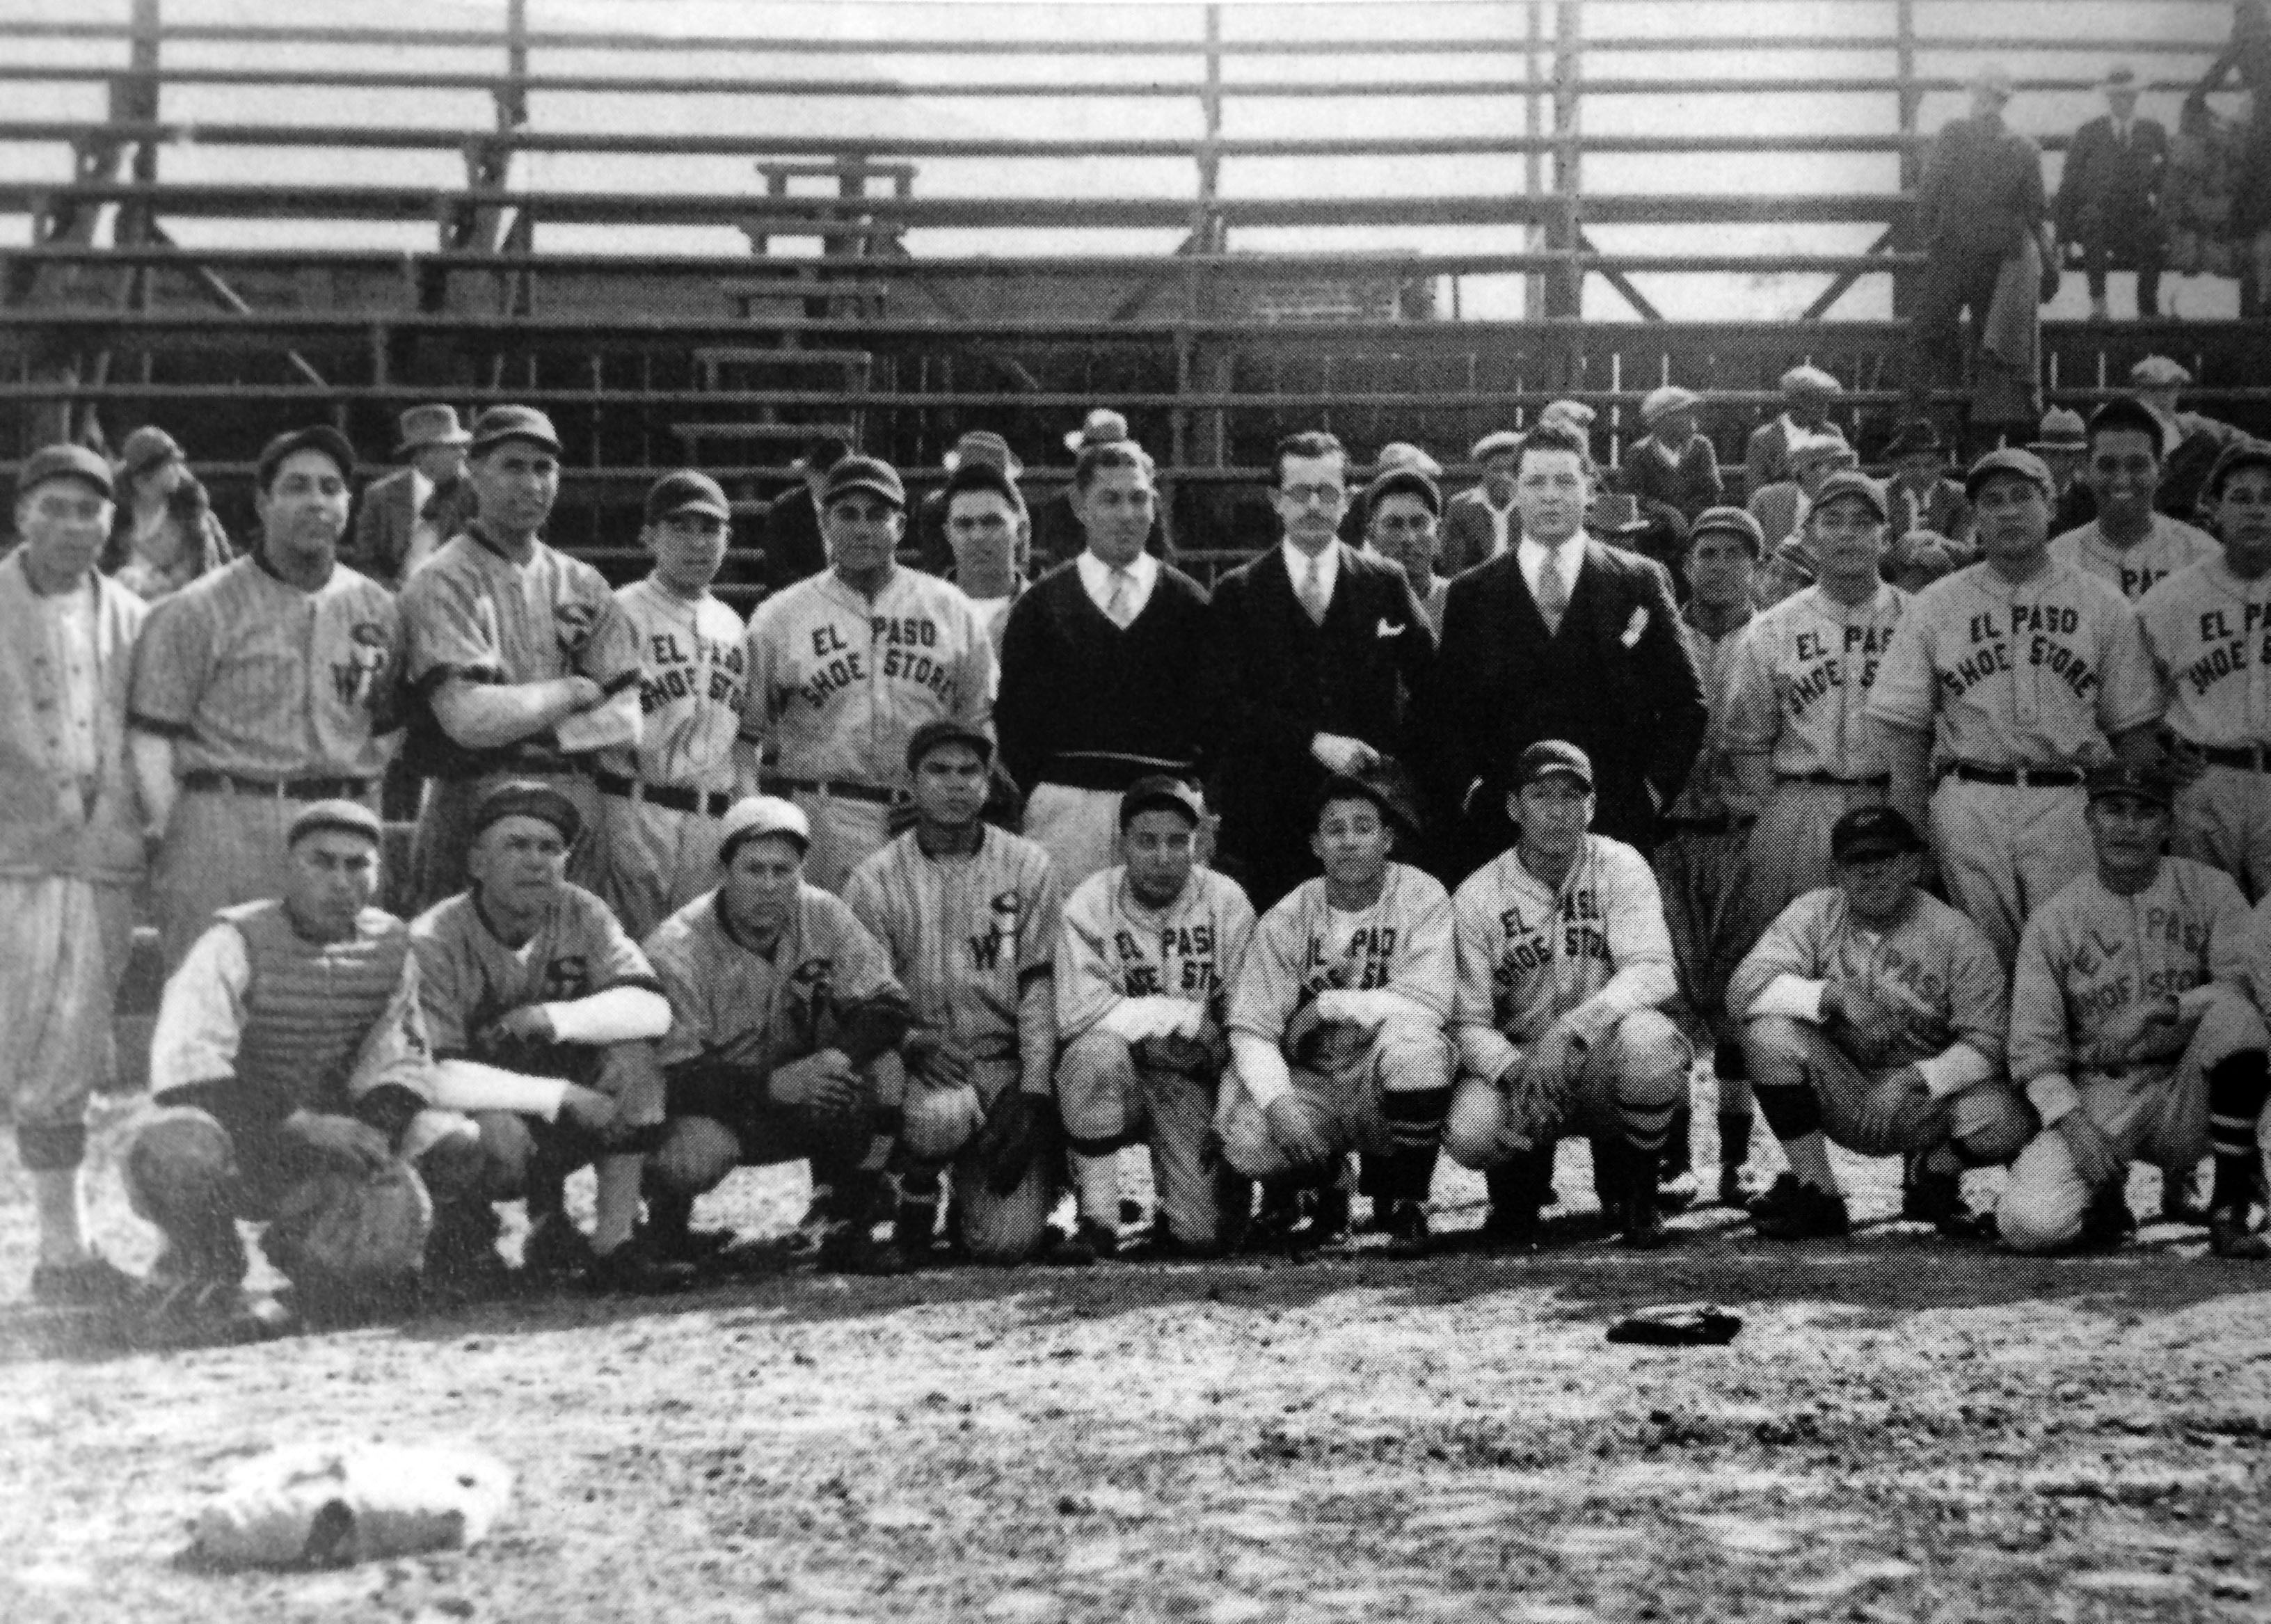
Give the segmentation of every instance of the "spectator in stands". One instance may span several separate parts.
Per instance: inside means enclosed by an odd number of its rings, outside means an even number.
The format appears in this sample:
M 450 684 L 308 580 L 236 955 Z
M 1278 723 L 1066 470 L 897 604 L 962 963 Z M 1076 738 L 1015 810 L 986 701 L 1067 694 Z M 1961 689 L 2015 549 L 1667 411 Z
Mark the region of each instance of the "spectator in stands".
M 2242 0 L 2235 5 L 2233 31 L 2226 49 L 2208 70 L 2192 98 L 2206 113 L 2204 98 L 2221 90 L 2234 70 L 2249 94 L 2251 114 L 2237 138 L 2236 159 L 2231 167 L 2232 189 L 2229 231 L 2241 247 L 2242 316 L 2261 316 L 2266 293 L 2271 291 L 2271 9 L 2260 0 Z
M 810 438 L 791 466 L 803 482 L 774 500 L 762 515 L 761 532 L 764 551 L 764 586 L 770 594 L 825 570 L 830 562 L 820 524 L 821 496 L 830 471 L 853 451 L 840 436 L 819 434 Z
M 1787 477 L 1754 491 L 1746 506 L 1760 522 L 1768 550 L 1803 528 L 1813 495 L 1828 475 L 1837 468 L 1858 466 L 1858 456 L 1842 437 L 1820 436 L 1793 443 L 1786 455 Z
M 2087 481 L 2080 477 L 2088 452 L 2086 426 L 2080 413 L 2069 408 L 2053 408 L 2040 419 L 2039 437 L 2026 447 L 2040 458 L 2051 475 L 2056 497 L 2052 534 L 2089 524 L 2096 516 L 2095 500 Z
M 944 488 L 934 494 L 942 510 L 941 523 L 950 550 L 949 567 L 942 572 L 974 605 L 999 659 L 1008 615 L 1025 587 L 1031 525 L 1025 503 L 1010 472 L 990 459 L 973 458 L 957 463 Z
M 1523 436 L 1514 430 L 1496 430 L 1481 437 L 1470 451 L 1470 460 L 1481 468 L 1480 484 L 1449 499 L 1444 509 L 1441 571 L 1447 577 L 1455 577 L 1500 555 L 1519 541 L 1520 520 L 1515 506 L 1514 481 Z
M 2243 257 L 2232 235 L 2234 203 L 2248 130 L 2212 112 L 2197 88 L 2184 102 L 2176 134 L 2170 143 L 2162 190 L 2162 224 L 2166 242 L 2167 269 L 2179 275 L 2239 276 Z M 2242 309 L 2246 310 L 2252 288 L 2242 287 Z
M 129 436 L 122 450 L 120 469 L 126 488 L 99 567 L 145 601 L 155 601 L 232 561 L 235 553 L 224 529 L 212 511 L 208 492 L 190 470 L 181 446 L 164 429 L 147 424 Z
M 1666 384 L 1650 392 L 1642 402 L 1640 414 L 1649 433 L 1632 445 L 1619 470 L 1621 488 L 1638 500 L 1669 505 L 1688 523 L 1723 498 L 1724 484 L 1712 442 L 1698 430 L 1697 417 L 1703 398 L 1677 385 Z
M 1947 451 L 1936 428 L 1927 418 L 1901 423 L 1885 453 L 1892 472 L 1884 488 L 1888 512 L 1888 549 L 1881 563 L 1883 577 L 1907 591 L 1917 591 L 1969 558 L 1973 525 L 1973 512 L 1960 484 L 1947 476 Z
M 2139 90 L 2135 71 L 2126 65 L 2113 67 L 2100 87 L 2106 95 L 2110 113 L 2082 124 L 2068 147 L 2057 203 L 2059 240 L 2077 244 L 2082 250 L 2093 319 L 2108 320 L 2107 280 L 2109 265 L 2116 257 L 2128 264 L 2137 274 L 2136 309 L 2141 320 L 2156 317 L 2164 242 L 2160 197 L 2170 153 L 2167 131 L 2157 121 L 2136 116 Z
M 1842 432 L 1827 416 L 1831 404 L 1842 391 L 1842 384 L 1830 374 L 1807 363 L 1786 370 L 1778 381 L 1785 408 L 1776 419 L 1753 431 L 1746 444 L 1746 497 L 1771 484 L 1790 479 L 1789 452 L 1798 442 L 1827 436 L 1843 437 Z
M 1817 583 L 1817 562 L 1801 532 L 1787 538 L 1776 547 L 1754 577 L 1754 600 L 1761 613 Z
M 478 502 L 465 472 L 465 449 L 472 440 L 449 404 L 415 406 L 401 414 L 396 457 L 408 457 L 409 465 L 371 483 L 363 493 L 351 536 L 340 549 L 340 562 L 392 589 L 473 518 Z
M 1076 558 L 1086 548 L 1086 532 L 1074 506 L 1074 488 L 1068 485 L 1037 505 L 1033 514 L 1032 570 L 1038 576 Z M 1127 418 L 1108 407 L 1092 408 L 1080 428 L 1064 436 L 1065 448 L 1077 458 L 1089 445 L 1131 441 Z M 1165 521 L 1164 493 L 1156 492 L 1152 525 L 1143 542 L 1143 552 L 1162 561 L 1171 555 Z
M 1395 441 L 1382 445 L 1376 453 L 1373 472 L 1375 480 L 1381 474 L 1397 468 L 1415 469 L 1440 485 L 1443 476 L 1442 466 L 1422 448 L 1409 442 Z M 1344 515 L 1338 538 L 1350 548 L 1361 548 L 1366 544 L 1368 516 L 1366 504 L 1361 501 L 1351 501 Z
M 917 507 L 914 567 L 944 577 L 956 569 L 957 553 L 949 533 L 947 490 L 943 488 L 926 495 Z M 1022 464 L 1001 436 L 984 429 L 964 433 L 942 458 L 942 466 L 950 478 L 967 463 L 990 464 L 1014 482 L 1023 472 Z M 1021 570 L 1026 566 L 1030 539 L 1029 522 L 1017 560 Z M 1021 518 L 1025 514 L 1022 495 L 1017 503 Z
M 1440 545 L 1438 531 L 1443 506 L 1439 486 L 1429 473 L 1417 466 L 1384 466 L 1366 491 L 1361 506 L 1365 518 L 1365 551 L 1401 566 L 1430 625 L 1440 635 L 1442 608 L 1449 583 L 1433 569 Z
M 2128 379 L 2139 399 L 2161 421 L 2163 443 L 2160 487 L 2154 503 L 2158 511 L 2193 524 L 2200 495 L 2216 460 L 2227 445 L 2245 437 L 2237 428 L 2202 414 L 2178 410 L 2181 391 L 2194 381 L 2185 368 L 2164 356 L 2147 356 L 2132 368 Z

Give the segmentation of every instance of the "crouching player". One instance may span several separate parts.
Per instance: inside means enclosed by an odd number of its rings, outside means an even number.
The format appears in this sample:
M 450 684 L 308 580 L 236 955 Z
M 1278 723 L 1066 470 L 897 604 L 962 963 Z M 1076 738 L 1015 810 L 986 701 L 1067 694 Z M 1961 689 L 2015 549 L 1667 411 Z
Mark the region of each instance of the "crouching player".
M 2134 1226 L 2125 1193 L 2130 1160 L 2148 1160 L 2176 1178 L 2213 1151 L 2215 1174 L 2208 1221 L 2213 1251 L 2226 1257 L 2271 1257 L 2271 1244 L 2249 1227 L 2258 1126 L 2271 1084 L 2270 1038 L 2247 989 L 2262 968 L 2250 964 L 2250 918 L 2235 882 L 2218 869 L 2161 853 L 2170 831 L 2174 782 L 2158 769 L 2108 765 L 2089 774 L 2086 816 L 2096 866 L 2053 896 L 2026 925 L 2015 965 L 2009 1049 L 2011 1069 L 2039 1112 L 2044 1127 L 2019 1156 L 1997 1213 L 2003 1240 L 2029 1253 L 2116 1243 Z
M 1409 1256 L 1425 1253 L 1430 1241 L 1426 1205 L 1451 1080 L 1453 1050 L 1446 1031 L 1455 983 L 1450 900 L 1438 881 L 1389 857 L 1396 837 L 1416 823 L 1391 780 L 1378 770 L 1361 777 L 1332 776 L 1321 789 L 1312 846 L 1325 872 L 1297 888 L 1263 915 L 1231 993 L 1229 1031 L 1234 1075 L 1222 1087 L 1216 1123 L 1228 1165 L 1243 1177 L 1264 1182 L 1264 1217 L 1281 1230 L 1270 1238 L 1298 1245 L 1299 1195 L 1342 1167 L 1350 1151 L 1379 1159 L 1392 1251 Z
M 1123 864 L 1088 877 L 1068 899 L 1054 964 L 1057 1026 L 1065 1046 L 1056 1075 L 1060 1109 L 1074 1161 L 1080 1206 L 1078 1241 L 1102 1257 L 1117 1252 L 1118 1185 L 1113 1155 L 1123 1147 L 1148 1144 L 1165 1242 L 1188 1255 L 1212 1255 L 1234 1245 L 1251 1196 L 1247 1181 L 1208 1155 L 1221 1076 L 1230 1054 L 1224 1025 L 1228 995 L 1255 931 L 1255 915 L 1240 887 L 1222 875 L 1194 865 L 1194 843 L 1204 820 L 1198 793 L 1170 776 L 1136 780 L 1123 794 L 1118 814 Z
M 1750 1209 L 1759 1234 L 1781 1241 L 1845 1235 L 1850 1217 L 1828 1160 L 1828 1143 L 1867 1155 L 1902 1154 L 1907 1159 L 1902 1211 L 1955 1237 L 1983 1233 L 1959 1189 L 1963 1166 L 2003 1164 L 2017 1154 L 2033 1128 L 2028 1108 L 2001 1075 L 2007 1011 L 2006 979 L 1988 940 L 1965 916 L 1917 888 L 1925 843 L 1905 816 L 1886 807 L 1865 806 L 1843 813 L 1831 826 L 1828 846 L 1835 884 L 1806 891 L 1785 908 L 1735 973 L 1728 1006 L 1742 1012 L 1754 1095 L 1791 1166 Z
M 854 868 L 843 894 L 854 916 L 882 942 L 916 1017 L 902 1052 L 907 1073 L 900 1145 L 900 1195 L 893 1241 L 904 1260 L 920 1262 L 935 1233 L 941 1176 L 950 1166 L 957 1239 L 972 1260 L 1005 1265 L 1031 1260 L 1048 1240 L 1047 1210 L 1061 1182 L 1061 1151 L 1054 1080 L 1056 1039 L 1053 964 L 1062 905 L 1047 853 L 1038 845 L 983 822 L 994 750 L 989 736 L 967 723 L 942 718 L 918 727 L 906 748 L 916 823 Z M 1093 1261 L 1070 1250 L 1060 1261 Z
M 670 1009 L 645 958 L 602 900 L 564 877 L 582 823 L 574 801 L 547 783 L 507 780 L 483 795 L 473 812 L 466 890 L 430 908 L 410 926 L 426 1019 L 436 1056 L 437 1100 L 475 1115 L 488 1160 L 491 1200 L 525 1199 L 530 1222 L 523 1268 L 539 1274 L 577 1275 L 594 1291 L 669 1289 L 681 1281 L 632 1246 L 643 1160 L 663 1121 L 663 1088 L 652 1044 L 668 1030 Z M 599 1176 L 594 1229 L 588 1240 L 566 1216 L 563 1184 L 569 1173 L 591 1163 Z
M 693 1236 L 689 1224 L 695 1197 L 717 1187 L 736 1166 L 809 1161 L 823 1269 L 852 1273 L 893 1272 L 893 1257 L 872 1239 L 883 1158 L 897 1128 L 903 1075 L 891 1054 L 906 1034 L 908 1007 L 882 949 L 842 900 L 803 880 L 812 836 L 804 811 L 786 799 L 751 796 L 734 804 L 720 823 L 719 885 L 665 920 L 645 948 L 672 1006 L 672 1029 L 658 1050 L 667 1089 L 667 1123 L 647 1173 L 649 1233 L 656 1255 L 692 1263 L 731 1235 Z
M 435 1269 L 465 1263 L 495 1236 L 481 1192 L 482 1156 L 472 1121 L 432 1108 L 432 1064 L 406 926 L 369 904 L 378 882 L 381 823 L 365 806 L 339 801 L 311 803 L 288 826 L 286 895 L 221 911 L 167 983 L 153 1042 L 152 1078 L 158 1110 L 136 1133 L 123 1163 L 132 1207 L 162 1231 L 165 1247 L 153 1276 L 153 1314 L 181 1330 L 253 1331 L 281 1323 L 273 1304 L 252 1304 L 241 1290 L 249 1263 L 234 1220 L 299 1212 L 327 1176 L 394 1177 L 424 1190 L 407 1195 L 408 1209 L 430 1199 L 433 1226 L 427 1246 Z M 272 1224 L 263 1245 L 272 1262 L 305 1290 L 287 1224 Z
M 1492 1208 L 1484 1233 L 1494 1240 L 1524 1241 L 1534 1236 L 1559 1138 L 1573 1132 L 1590 1136 L 1605 1214 L 1627 1246 L 1654 1248 L 1666 1238 L 1657 1207 L 1657 1166 L 1675 1109 L 1686 1099 L 1693 1051 L 1664 1008 L 1676 995 L 1676 970 L 1658 889 L 1647 860 L 1628 845 L 1589 833 L 1593 809 L 1592 775 L 1586 753 L 1564 741 L 1541 741 L 1519 756 L 1507 812 L 1519 828 L 1515 846 L 1465 881 L 1456 896 L 1458 984 L 1456 1025 L 1463 1073 L 1443 1137 L 1453 1159 L 1488 1173 Z

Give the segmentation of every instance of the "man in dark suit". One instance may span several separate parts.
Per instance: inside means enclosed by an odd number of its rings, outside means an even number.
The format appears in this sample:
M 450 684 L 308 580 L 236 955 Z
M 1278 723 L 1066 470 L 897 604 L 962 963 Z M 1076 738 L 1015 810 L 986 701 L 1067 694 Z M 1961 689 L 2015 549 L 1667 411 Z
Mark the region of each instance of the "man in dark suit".
M 408 457 L 409 465 L 373 482 L 363 493 L 352 533 L 339 548 L 339 561 L 391 588 L 398 588 L 409 571 L 458 532 L 475 514 L 478 501 L 465 475 L 465 449 L 472 436 L 461 428 L 453 406 L 443 404 L 416 406 L 401 413 L 397 458 Z
M 763 584 L 771 594 L 828 569 L 829 557 L 819 524 L 820 497 L 829 471 L 852 453 L 852 448 L 838 436 L 821 435 L 812 437 L 791 466 L 800 477 L 802 482 L 772 501 L 761 518 L 761 537 L 764 551 Z
M 1449 499 L 1445 507 L 1441 550 L 1437 570 L 1446 577 L 1454 577 L 1513 547 L 1519 535 L 1519 520 L 1515 512 L 1512 471 L 1523 441 L 1519 432 L 1499 429 L 1483 436 L 1471 451 L 1471 460 L 1481 467 L 1481 483 Z
M 2137 270 L 2137 317 L 2148 320 L 2158 316 L 2157 290 L 2165 250 L 2160 219 L 2160 191 L 2169 157 L 2168 132 L 2157 121 L 2135 116 L 2140 90 L 2133 69 L 2114 67 L 2101 87 L 2107 97 L 2110 113 L 2082 124 L 2067 149 L 2055 216 L 2059 239 L 2081 246 L 2094 319 L 2107 319 L 2107 272 L 2111 257 L 2124 258 Z
M 1596 475 L 1582 436 L 1558 425 L 1542 424 L 1527 436 L 1515 470 L 1523 540 L 1513 549 L 1452 583 L 1445 604 L 1441 650 L 1419 707 L 1420 764 L 1439 818 L 1456 836 L 1448 882 L 1462 877 L 1509 844 L 1500 794 L 1523 749 L 1538 740 L 1559 738 L 1576 744 L 1592 760 L 1597 799 L 1595 831 L 1649 852 L 1658 810 L 1679 793 L 1702 739 L 1708 718 L 1699 675 L 1681 634 L 1669 581 L 1660 564 L 1587 537 L 1582 526 Z
M 1434 653 L 1433 635 L 1401 566 L 1346 548 L 1335 533 L 1348 498 L 1346 452 L 1333 435 L 1312 431 L 1281 441 L 1275 459 L 1278 484 L 1271 498 L 1284 530 L 1282 543 L 1217 582 L 1210 607 L 1212 690 L 1225 711 L 1220 752 L 1220 850 L 1237 865 L 1258 913 L 1319 869 L 1309 840 L 1316 793 L 1327 775 L 1369 771 L 1404 749 L 1409 703 L 1426 681 Z

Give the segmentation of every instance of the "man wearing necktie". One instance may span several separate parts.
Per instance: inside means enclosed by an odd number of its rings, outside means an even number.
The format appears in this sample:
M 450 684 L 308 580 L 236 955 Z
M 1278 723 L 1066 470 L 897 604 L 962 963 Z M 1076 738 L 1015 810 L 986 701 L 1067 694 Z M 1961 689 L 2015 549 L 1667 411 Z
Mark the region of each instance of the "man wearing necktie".
M 2136 116 L 2140 88 L 2133 70 L 2123 65 L 2111 70 L 2102 86 L 2110 112 L 2081 126 L 2068 148 L 2056 209 L 2059 238 L 2082 247 L 2093 319 L 2108 319 L 2107 271 L 2113 257 L 2128 261 L 2137 272 L 2137 313 L 2141 320 L 2158 316 L 2157 291 L 2164 252 L 2158 198 L 2169 159 L 2169 137 L 2159 122 Z
M 1597 475 L 1581 434 L 1544 423 L 1527 436 L 1515 473 L 1522 538 L 1515 548 L 1452 582 L 1443 609 L 1441 651 L 1419 707 L 1420 767 L 1438 816 L 1449 826 L 1451 879 L 1463 877 L 1510 843 L 1500 797 L 1481 786 L 1507 783 L 1523 750 L 1540 739 L 1566 739 L 1587 753 L 1594 769 L 1597 832 L 1649 853 L 1657 812 L 1679 793 L 1702 739 L 1707 718 L 1700 679 L 1683 638 L 1667 576 L 1653 561 L 1587 539 L 1582 523 Z
M 1214 678 L 1207 690 L 1224 719 L 1217 756 L 1221 851 L 1235 864 L 1259 913 L 1319 870 L 1309 839 L 1315 794 L 1327 775 L 1363 772 L 1404 749 L 1410 701 L 1425 680 L 1434 654 L 1434 636 L 1400 565 L 1351 549 L 1336 534 L 1348 498 L 1346 452 L 1332 435 L 1311 431 L 1280 442 L 1275 460 L 1278 483 L 1271 499 L 1284 531 L 1281 543 L 1218 582 L 1211 608 Z

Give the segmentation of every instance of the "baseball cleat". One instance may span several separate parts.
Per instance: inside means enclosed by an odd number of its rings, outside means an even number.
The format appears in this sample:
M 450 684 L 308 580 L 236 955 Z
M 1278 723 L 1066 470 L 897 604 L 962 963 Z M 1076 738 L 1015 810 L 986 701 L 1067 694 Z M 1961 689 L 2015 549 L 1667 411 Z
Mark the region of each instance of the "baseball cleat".
M 894 1276 L 908 1272 L 908 1263 L 896 1248 L 876 1241 L 869 1226 L 860 1224 L 844 1224 L 826 1235 L 816 1248 L 815 1265 L 820 1272 L 863 1276 Z
M 1953 1239 L 1990 1239 L 1995 1232 L 1992 1215 L 1981 1214 L 1970 1207 L 1962 1195 L 1960 1173 L 1921 1172 L 1903 1188 L 1902 1215 L 1904 1219 L 1931 1224 L 1941 1235 Z
M 2198 1226 L 2210 1223 L 2212 1215 L 2200 1188 L 2200 1179 L 2196 1170 L 2163 1171 L 2159 1213 L 2162 1221 Z
M 696 1284 L 696 1270 L 689 1263 L 661 1261 L 649 1255 L 635 1240 L 595 1255 L 580 1274 L 579 1282 L 585 1290 L 595 1295 L 663 1295 L 685 1290 Z
M 581 1273 L 592 1263 L 593 1254 L 588 1239 L 563 1212 L 553 1212 L 537 1218 L 523 1243 L 523 1271 L 536 1276 L 564 1277 Z
M 1681 1168 L 1658 1183 L 1655 1194 L 1655 1203 L 1661 1211 L 1679 1211 L 1693 1204 L 1700 1195 L 1700 1186 L 1692 1168 Z
M 1616 1215 L 1619 1244 L 1629 1249 L 1653 1250 L 1667 1245 L 1672 1238 L 1658 1212 L 1656 1191 L 1644 1188 L 1632 1191 L 1621 1203 Z
M 2259 1261 L 2271 1259 L 2271 1236 L 2251 1226 L 2247 1207 L 2237 1205 L 2216 1208 L 2208 1216 L 2210 1253 L 2218 1257 L 2233 1260 Z
M 90 1248 L 85 1259 L 71 1264 L 40 1263 L 34 1268 L 29 1291 L 34 1302 L 47 1307 L 86 1309 L 113 1308 L 133 1300 L 141 1284 Z
M 1767 1192 L 1753 1203 L 1750 1210 L 1754 1230 L 1761 1238 L 1784 1242 L 1840 1238 L 1850 1234 L 1850 1218 L 1845 1202 L 1840 1195 L 1802 1181 L 1793 1174 L 1783 1173 Z
M 1745 1167 L 1739 1165 L 1723 1165 L 1719 1174 L 1716 1190 L 1716 1205 L 1746 1211 L 1756 1194 L 1746 1178 Z
M 1409 1259 L 1425 1258 L 1432 1248 L 1432 1230 L 1427 1209 L 1424 1202 L 1403 1197 L 1387 1204 L 1386 1227 L 1389 1236 L 1387 1250 L 1390 1256 Z
M 2074 1245 L 2077 1251 L 2114 1250 L 2136 1232 L 2137 1223 L 2120 1183 L 2108 1184 L 2093 1199 L 2085 1213 Z

